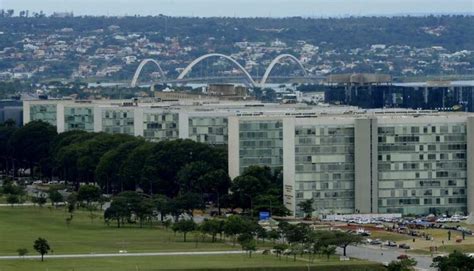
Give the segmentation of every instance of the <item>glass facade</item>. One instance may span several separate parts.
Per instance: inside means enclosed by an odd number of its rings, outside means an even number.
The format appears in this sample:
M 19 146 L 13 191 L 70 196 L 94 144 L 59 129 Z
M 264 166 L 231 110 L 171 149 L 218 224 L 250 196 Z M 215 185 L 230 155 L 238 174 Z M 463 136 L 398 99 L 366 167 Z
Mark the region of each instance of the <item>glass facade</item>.
M 94 111 L 93 107 L 64 107 L 64 111 L 65 131 L 76 130 L 84 130 L 90 132 L 94 132 Z
M 227 144 L 228 138 L 228 121 L 227 117 L 189 117 L 189 138 L 194 141 L 216 145 Z
M 171 140 L 179 138 L 179 117 L 178 113 L 165 112 L 161 113 L 149 113 L 145 112 L 143 117 L 144 119 L 144 129 L 143 134 L 145 138 L 152 141 Z
M 445 123 L 441 124 L 417 124 L 379 125 L 378 134 L 379 212 L 386 213 L 423 214 L 448 212 L 452 214 L 457 211 L 466 211 L 466 184 L 467 178 L 466 151 L 466 125 L 461 123 Z
M 240 172 L 242 172 L 248 167 L 252 165 L 263 165 L 268 166 L 273 169 L 278 169 L 283 167 L 283 127 L 281 120 L 241 120 L 239 126 Z
M 296 205 L 303 200 L 314 199 L 314 206 L 317 214 L 328 213 L 352 213 L 354 210 L 354 126 L 348 126 L 321 125 L 316 126 L 297 126 L 295 129 L 295 177 Z M 296 214 L 302 216 L 301 212 L 297 207 Z
M 30 119 L 31 121 L 40 120 L 48 123 L 54 126 L 57 126 L 57 105 L 55 104 L 36 104 L 30 106 Z
M 134 135 L 134 113 L 133 109 L 108 109 L 104 108 L 102 111 L 102 131 L 113 134 L 118 133 Z

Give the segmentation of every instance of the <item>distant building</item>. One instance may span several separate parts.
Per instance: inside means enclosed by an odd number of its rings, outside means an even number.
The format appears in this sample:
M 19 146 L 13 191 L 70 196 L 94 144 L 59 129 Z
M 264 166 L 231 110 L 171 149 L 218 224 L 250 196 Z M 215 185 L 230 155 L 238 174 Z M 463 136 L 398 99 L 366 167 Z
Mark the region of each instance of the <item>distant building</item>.
M 325 102 L 335 104 L 342 104 L 356 106 L 363 108 L 402 108 L 453 111 L 461 110 L 464 111 L 474 112 L 474 81 L 440 81 L 405 83 L 392 83 L 389 77 L 372 75 L 335 75 L 328 78 L 328 85 L 325 92 Z
M 230 84 L 209 84 L 207 90 L 207 94 L 211 96 L 218 96 L 226 99 L 241 100 L 248 98 L 248 91 L 247 87 Z
M 393 111 L 376 111 L 364 112 L 359 110 L 343 114 L 327 114 L 303 117 L 293 116 L 254 116 L 242 117 L 234 116 L 229 118 L 229 172 L 231 177 L 236 177 L 251 165 L 266 165 L 275 169 L 282 168 L 284 177 L 284 205 L 297 216 L 303 216 L 303 212 L 297 207 L 299 202 L 309 199 L 314 199 L 315 214 L 377 213 L 427 214 L 435 212 L 439 213 L 470 212 L 474 211 L 474 187 L 470 185 L 474 178 L 474 168 L 469 153 L 474 152 L 474 118 L 472 114 L 458 113 L 435 113 L 405 110 Z
M 439 213 L 474 212 L 474 114 L 461 112 L 443 112 L 400 109 L 378 110 L 363 110 L 352 107 L 320 107 L 297 104 L 264 104 L 257 102 L 205 101 L 198 102 L 190 100 L 168 102 L 114 101 L 82 101 L 41 100 L 24 102 L 24 123 L 34 120 L 43 120 L 55 125 L 58 131 L 82 130 L 98 132 L 119 133 L 141 136 L 150 141 L 170 140 L 180 138 L 216 145 L 223 145 L 228 147 L 229 174 L 233 179 L 251 165 L 260 165 L 283 170 L 283 194 L 285 206 L 296 216 L 303 216 L 297 203 L 309 199 L 314 199 L 315 214 L 378 213 L 427 214 L 435 212 Z
M 73 12 L 55 12 L 50 16 L 57 18 L 63 18 L 74 17 L 74 16 Z
M 17 126 L 22 126 L 23 124 L 23 106 L 22 101 L 18 100 L 0 100 L 0 123 L 2 123 L 8 120 L 13 120 Z

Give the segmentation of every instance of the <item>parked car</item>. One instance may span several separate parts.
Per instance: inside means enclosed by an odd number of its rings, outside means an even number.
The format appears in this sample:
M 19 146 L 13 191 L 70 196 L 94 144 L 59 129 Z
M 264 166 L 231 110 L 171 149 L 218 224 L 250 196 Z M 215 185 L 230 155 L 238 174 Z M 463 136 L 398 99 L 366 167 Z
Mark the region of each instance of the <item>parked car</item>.
M 390 247 L 397 247 L 397 245 L 395 241 L 388 241 L 383 245 Z
M 410 249 L 410 246 L 406 244 L 402 243 L 404 244 L 400 244 L 398 247 L 402 249 Z
M 382 244 L 382 241 L 379 239 L 374 239 L 376 240 L 371 240 L 370 243 L 372 245 L 378 245 Z

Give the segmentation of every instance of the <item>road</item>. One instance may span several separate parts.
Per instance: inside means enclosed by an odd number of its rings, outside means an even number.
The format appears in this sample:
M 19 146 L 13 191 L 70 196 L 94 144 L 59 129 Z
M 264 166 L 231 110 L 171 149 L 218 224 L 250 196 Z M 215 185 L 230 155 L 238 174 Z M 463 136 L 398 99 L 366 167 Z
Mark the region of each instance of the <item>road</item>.
M 347 249 L 347 256 L 355 258 L 363 259 L 384 264 L 387 264 L 392 261 L 397 259 L 398 256 L 402 254 L 407 254 L 404 250 L 400 249 L 383 247 L 383 248 L 376 246 L 349 246 Z M 432 258 L 428 256 L 408 254 L 409 256 L 413 258 L 417 261 L 417 268 L 421 270 L 437 270 L 434 268 L 430 267 L 432 262 Z M 338 248 L 338 253 L 342 255 L 342 249 Z
M 92 253 L 88 254 L 74 254 L 52 255 L 45 255 L 44 258 L 47 259 L 60 258 L 85 258 L 108 257 L 129 257 L 156 256 L 184 256 L 215 255 L 241 254 L 243 254 L 246 252 L 245 251 L 239 250 L 237 251 L 209 251 L 187 252 L 161 252 L 139 253 L 117 253 L 95 254 Z M 0 256 L 0 260 L 26 259 L 39 259 L 42 257 L 39 255 L 32 255 L 23 257 L 17 256 Z

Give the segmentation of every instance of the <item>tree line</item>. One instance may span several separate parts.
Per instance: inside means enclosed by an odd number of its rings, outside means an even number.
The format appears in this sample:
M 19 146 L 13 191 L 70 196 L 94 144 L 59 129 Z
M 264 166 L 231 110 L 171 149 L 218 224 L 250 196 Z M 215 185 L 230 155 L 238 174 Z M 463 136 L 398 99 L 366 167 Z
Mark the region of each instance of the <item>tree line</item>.
M 138 137 L 120 134 L 94 133 L 82 131 L 70 131 L 58 134 L 55 127 L 43 121 L 32 121 L 19 129 L 10 123 L 0 124 L 0 170 L 6 174 L 15 177 L 26 175 L 36 179 L 55 179 L 62 180 L 76 191 L 84 184 L 92 184 L 98 186 L 101 193 L 112 195 L 118 204 L 126 191 L 138 191 L 146 197 L 160 198 L 168 203 L 172 200 L 176 200 L 173 204 L 179 205 L 181 210 L 191 213 L 195 209 L 206 209 L 210 204 L 219 214 L 222 207 L 231 208 L 241 208 L 245 211 L 254 215 L 260 210 L 270 211 L 276 215 L 285 215 L 289 211 L 283 206 L 282 191 L 282 171 L 273 171 L 267 167 L 249 167 L 239 176 L 232 181 L 227 172 L 227 152 L 226 148 L 181 139 L 172 141 L 150 142 Z

